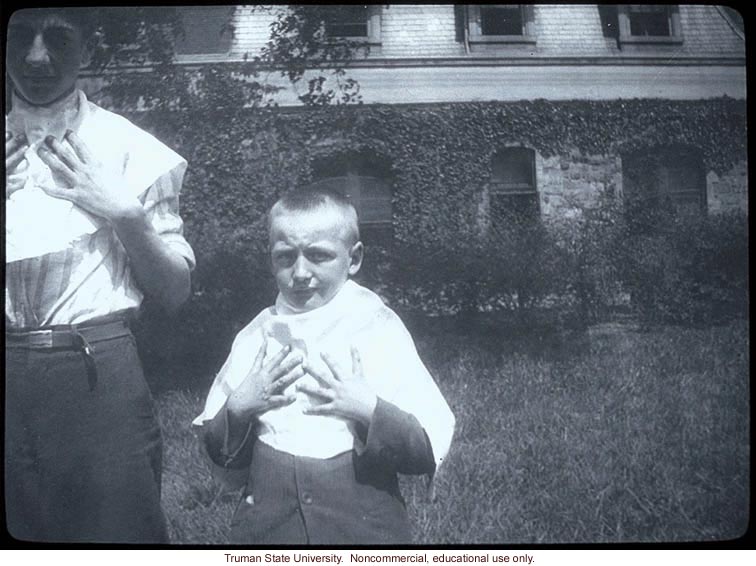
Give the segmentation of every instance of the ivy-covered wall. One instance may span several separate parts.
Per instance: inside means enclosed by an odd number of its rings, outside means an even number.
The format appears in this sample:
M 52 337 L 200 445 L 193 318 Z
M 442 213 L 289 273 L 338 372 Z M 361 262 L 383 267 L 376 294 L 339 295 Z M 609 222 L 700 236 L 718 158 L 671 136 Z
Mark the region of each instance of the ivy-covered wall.
M 157 356 L 170 357 L 177 347 L 186 358 L 199 351 L 196 368 L 215 368 L 226 353 L 234 333 L 273 300 L 275 291 L 267 267 L 265 213 L 280 193 L 311 180 L 313 162 L 349 152 L 369 154 L 386 163 L 393 191 L 394 239 L 398 249 L 418 248 L 438 261 L 426 262 L 413 284 L 430 286 L 416 296 L 435 298 L 464 279 L 474 289 L 498 284 L 496 278 L 507 277 L 514 288 L 539 284 L 543 295 L 568 287 L 559 277 L 570 269 L 570 255 L 557 250 L 541 236 L 519 240 L 520 257 L 510 256 L 518 266 L 490 271 L 478 278 L 467 252 L 481 236 L 481 210 L 493 154 L 504 145 L 522 145 L 536 150 L 541 213 L 556 220 L 567 218 L 575 205 L 595 203 L 603 189 L 610 194 L 622 184 L 621 155 L 640 149 L 680 144 L 698 148 L 703 157 L 713 209 L 738 208 L 746 196 L 746 160 L 745 102 L 727 98 L 694 101 L 636 100 L 551 102 L 547 100 L 407 106 L 374 105 L 289 109 L 237 109 L 204 113 L 138 113 L 129 117 L 179 151 L 190 162 L 180 203 L 187 237 L 197 253 L 198 267 L 193 277 L 194 295 L 183 315 L 181 341 L 161 342 L 160 335 L 174 333 L 159 316 L 149 322 L 153 338 L 147 342 Z M 388 283 L 395 289 L 405 285 L 385 268 L 392 251 L 368 248 L 365 269 L 373 281 Z M 590 274 L 581 266 L 580 278 L 584 284 Z M 520 282 L 511 279 L 510 272 L 520 272 Z M 402 256 L 409 267 L 415 256 Z

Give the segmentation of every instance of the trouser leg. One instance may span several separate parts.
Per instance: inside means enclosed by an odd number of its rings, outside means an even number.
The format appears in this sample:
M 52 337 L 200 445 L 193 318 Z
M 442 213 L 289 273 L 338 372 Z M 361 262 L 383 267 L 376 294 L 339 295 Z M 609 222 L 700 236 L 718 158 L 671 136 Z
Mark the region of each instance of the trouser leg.
M 7 455 L 18 454 L 26 450 L 31 454 L 38 472 L 39 500 L 44 498 L 44 505 L 32 504 L 39 527 L 29 540 L 93 542 L 167 542 L 165 522 L 160 506 L 161 437 L 151 397 L 143 376 L 132 336 L 128 336 L 92 344 L 97 367 L 97 382 L 92 390 L 81 353 L 76 351 L 32 351 L 32 378 L 22 387 L 14 387 L 13 398 L 22 398 L 24 406 L 35 408 L 24 412 L 24 428 L 31 431 L 31 448 L 13 448 Z M 8 411 L 15 411 L 9 397 Z M 25 505 L 20 500 L 16 507 Z

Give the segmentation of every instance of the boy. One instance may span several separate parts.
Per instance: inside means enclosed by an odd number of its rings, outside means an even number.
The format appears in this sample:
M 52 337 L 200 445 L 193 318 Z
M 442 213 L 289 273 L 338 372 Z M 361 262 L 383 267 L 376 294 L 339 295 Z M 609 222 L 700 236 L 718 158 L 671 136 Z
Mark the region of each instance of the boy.
M 6 254 L 5 507 L 8 532 L 20 540 L 54 542 L 161 543 L 169 540 L 160 502 L 161 470 L 161 433 L 128 322 L 147 294 L 170 311 L 189 297 L 194 254 L 182 234 L 182 222 L 178 212 L 178 196 L 187 161 L 153 137 L 122 118 L 91 103 L 76 86 L 79 71 L 88 58 L 95 9 L 27 9 L 14 12 L 8 24 L 6 66 L 13 87 L 12 110 L 6 118 Z
M 363 254 L 355 208 L 336 191 L 321 188 L 288 193 L 273 206 L 269 215 L 271 266 L 279 291 L 275 305 L 263 311 L 237 335 L 229 357 L 212 386 L 204 410 L 194 423 L 203 425 L 205 446 L 214 462 L 228 468 L 250 467 L 246 487 L 232 522 L 230 542 L 265 544 L 394 544 L 411 542 L 407 513 L 398 486 L 397 473 L 432 474 L 447 454 L 454 427 L 454 416 L 417 354 L 411 338 L 398 317 L 373 293 L 348 279 L 360 270 Z

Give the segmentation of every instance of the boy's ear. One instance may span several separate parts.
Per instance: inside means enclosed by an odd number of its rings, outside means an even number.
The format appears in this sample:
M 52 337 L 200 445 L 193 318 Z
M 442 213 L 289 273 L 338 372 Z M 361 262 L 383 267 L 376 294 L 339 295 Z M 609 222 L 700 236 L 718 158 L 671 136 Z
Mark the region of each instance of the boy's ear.
M 82 48 L 81 67 L 84 68 L 88 67 L 92 61 L 95 53 L 101 45 L 103 41 L 103 34 L 99 31 L 95 31 L 89 35 L 84 42 Z
M 350 263 L 348 271 L 348 275 L 352 276 L 356 275 L 360 268 L 362 263 L 364 252 L 364 247 L 361 241 L 358 241 L 351 247 L 350 252 Z

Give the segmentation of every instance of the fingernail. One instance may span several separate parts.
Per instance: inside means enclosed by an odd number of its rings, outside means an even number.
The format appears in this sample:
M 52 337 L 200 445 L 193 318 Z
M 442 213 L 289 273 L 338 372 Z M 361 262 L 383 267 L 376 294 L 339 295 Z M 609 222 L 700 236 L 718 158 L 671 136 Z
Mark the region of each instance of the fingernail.
M 52 145 L 52 144 L 55 140 L 54 136 L 50 135 L 47 135 L 44 140 L 47 145 Z
M 64 135 L 64 138 L 67 138 L 69 135 L 73 133 L 74 132 L 70 129 L 67 129 Z

